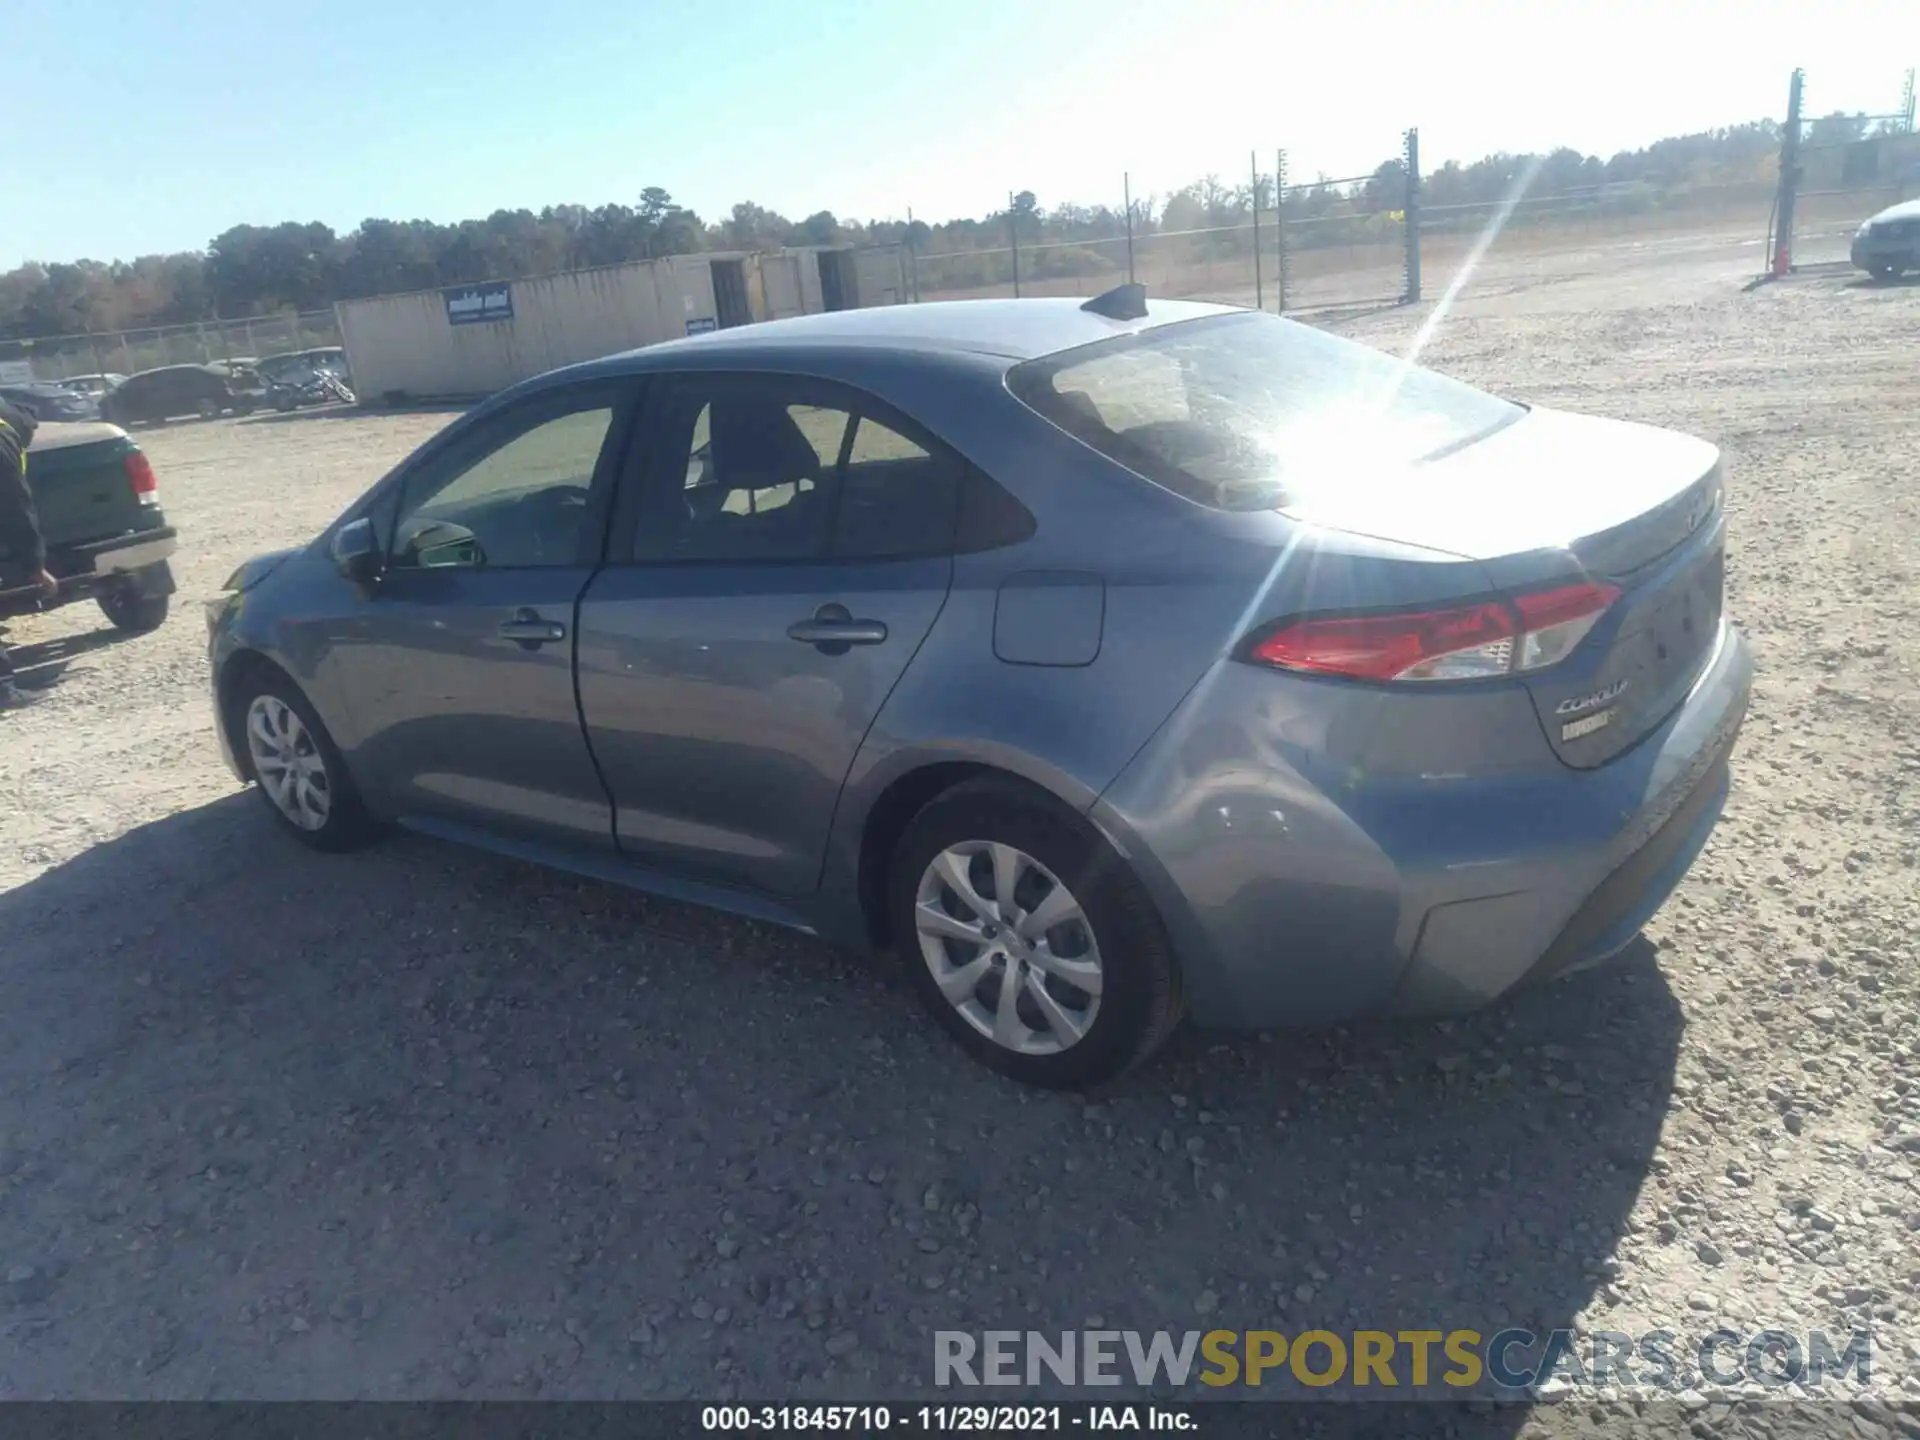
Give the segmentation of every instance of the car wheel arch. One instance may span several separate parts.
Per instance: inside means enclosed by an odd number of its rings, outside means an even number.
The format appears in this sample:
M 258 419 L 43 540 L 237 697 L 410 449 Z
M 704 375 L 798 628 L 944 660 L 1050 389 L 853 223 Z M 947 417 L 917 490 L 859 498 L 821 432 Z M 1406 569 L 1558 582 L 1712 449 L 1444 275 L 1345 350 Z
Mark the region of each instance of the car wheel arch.
M 857 901 L 867 941 L 877 951 L 886 951 L 894 944 L 888 907 L 888 888 L 894 857 L 907 827 L 927 805 L 960 786 L 985 781 L 1004 783 L 1083 826 L 1103 841 L 1109 839 L 1099 827 L 1090 825 L 1084 810 L 1036 779 L 996 764 L 975 759 L 936 759 L 914 766 L 888 780 L 861 818 L 856 880 Z
M 282 666 L 260 651 L 243 648 L 230 656 L 221 667 L 217 684 L 217 719 L 224 729 L 236 762 L 249 779 L 254 779 L 251 757 L 243 727 L 243 718 L 239 711 L 243 686 L 256 677 L 269 677 L 300 688 L 297 680 Z

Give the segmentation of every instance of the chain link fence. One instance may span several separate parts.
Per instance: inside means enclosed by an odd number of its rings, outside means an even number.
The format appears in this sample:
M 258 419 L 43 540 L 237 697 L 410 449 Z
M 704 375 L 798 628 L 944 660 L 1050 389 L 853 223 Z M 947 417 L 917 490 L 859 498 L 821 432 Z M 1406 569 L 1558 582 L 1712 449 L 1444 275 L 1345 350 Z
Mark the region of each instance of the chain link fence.
M 165 365 L 263 358 L 277 353 L 342 344 L 335 312 L 330 310 L 98 333 L 0 341 L 0 363 L 27 364 L 36 380 L 55 381 L 86 374 L 131 374 Z
M 1123 207 L 1080 212 L 1063 237 L 1062 212 L 1042 216 L 1011 204 L 995 222 L 1006 243 L 947 250 L 907 249 L 898 264 L 904 301 L 1026 296 L 1088 297 L 1136 280 L 1153 295 L 1305 313 L 1416 302 L 1422 298 L 1423 275 L 1440 285 L 1450 279 L 1492 223 L 1504 216 L 1496 248 L 1502 253 L 1633 242 L 1662 233 L 1752 229 L 1754 244 L 1765 220 L 1767 256 L 1778 251 L 1776 182 L 1769 178 L 1706 184 L 1638 180 L 1464 204 L 1426 193 L 1434 176 L 1422 178 L 1417 131 L 1408 130 L 1399 152 L 1362 177 L 1290 179 L 1286 151 L 1272 151 L 1264 171 L 1256 153 L 1239 189 L 1181 192 L 1181 216 L 1206 223 L 1172 223 L 1173 201 L 1155 207 L 1137 202 L 1123 179 Z M 95 373 L 129 374 L 163 365 L 254 357 L 343 343 L 334 311 L 324 311 L 0 342 L 0 367 L 47 381 Z M 1832 144 L 1808 143 L 1790 158 L 1799 184 L 1786 242 L 1810 259 L 1844 256 L 1854 228 L 1876 209 L 1920 194 L 1920 146 L 1908 113 L 1903 131 Z
M 1068 238 L 1028 236 L 1039 216 L 1005 212 L 995 220 L 1008 243 L 974 248 L 909 251 L 909 299 L 927 300 L 1024 296 L 1088 296 L 1136 280 L 1154 295 L 1310 314 L 1414 302 L 1450 282 L 1493 226 L 1499 226 L 1482 255 L 1499 256 L 1590 248 L 1628 256 L 1641 244 L 1700 233 L 1759 246 L 1777 186 L 1770 176 L 1702 182 L 1683 175 L 1578 186 L 1463 203 L 1432 194 L 1434 176 L 1420 167 L 1418 132 L 1409 130 L 1400 153 L 1365 176 L 1293 181 L 1282 151 L 1265 172 L 1255 165 L 1235 197 L 1239 214 L 1221 223 L 1171 229 L 1128 197 L 1125 207 L 1097 214 L 1111 223 Z M 1845 256 L 1854 227 L 1879 208 L 1920 194 L 1920 138 L 1903 132 L 1847 143 L 1801 167 L 1811 184 L 1799 191 L 1795 240 L 1809 246 L 1809 257 Z
M 910 256 L 913 295 L 922 301 L 1023 296 L 1091 297 L 1120 284 L 1138 281 L 1156 296 L 1252 305 L 1256 246 L 1252 223 L 1067 240 Z M 1258 248 L 1266 274 L 1278 274 L 1278 239 L 1269 225 L 1259 239 Z
M 909 254 L 909 295 L 920 300 L 1031 296 L 1092 296 L 1122 283 L 1139 282 L 1153 295 L 1261 308 L 1306 310 L 1350 304 L 1395 303 L 1419 298 L 1418 250 L 1408 242 L 1418 226 L 1408 218 L 1417 201 L 1416 169 L 1406 150 L 1365 176 L 1288 184 L 1285 152 L 1272 152 L 1267 170 L 1255 155 L 1241 187 L 1199 200 L 1189 193 L 1178 198 L 1208 224 L 1172 223 L 1172 200 L 1159 213 L 1134 201 L 1127 186 L 1123 206 L 1084 225 L 1084 234 L 1042 239 L 1037 232 L 1039 215 L 1010 208 L 998 220 L 1007 243 L 959 250 L 915 250 Z

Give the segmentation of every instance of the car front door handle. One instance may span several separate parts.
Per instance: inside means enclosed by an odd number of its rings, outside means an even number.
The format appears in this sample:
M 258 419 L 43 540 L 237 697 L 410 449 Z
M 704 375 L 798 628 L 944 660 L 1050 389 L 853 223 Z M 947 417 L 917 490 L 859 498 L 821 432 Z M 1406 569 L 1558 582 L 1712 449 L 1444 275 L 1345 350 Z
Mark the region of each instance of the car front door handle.
M 884 643 L 888 635 L 886 624 L 876 620 L 854 618 L 844 605 L 829 603 L 819 607 L 812 618 L 796 622 L 788 627 L 789 638 L 802 643 L 813 644 L 829 655 L 844 653 L 852 645 L 870 645 Z
M 562 640 L 567 634 L 565 625 L 545 619 L 532 609 L 524 608 L 516 612 L 513 618 L 501 624 L 498 632 L 501 637 L 519 644 L 525 649 L 534 649 L 541 645 Z

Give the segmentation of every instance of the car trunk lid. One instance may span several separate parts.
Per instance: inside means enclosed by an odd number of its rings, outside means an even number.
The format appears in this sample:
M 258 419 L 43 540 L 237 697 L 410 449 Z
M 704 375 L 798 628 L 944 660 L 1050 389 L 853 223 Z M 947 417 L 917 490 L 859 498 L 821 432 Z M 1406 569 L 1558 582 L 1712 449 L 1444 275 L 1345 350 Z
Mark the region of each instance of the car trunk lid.
M 1497 592 L 1522 595 L 1579 580 L 1607 583 L 1620 592 L 1597 624 L 1564 660 L 1522 677 L 1553 750 L 1570 767 L 1593 768 L 1619 755 L 1665 720 L 1684 698 L 1717 644 L 1723 600 L 1724 529 L 1719 451 L 1711 444 L 1656 428 L 1536 409 L 1525 417 L 1449 454 L 1411 468 L 1390 485 L 1307 486 L 1287 512 L 1302 520 L 1476 559 Z

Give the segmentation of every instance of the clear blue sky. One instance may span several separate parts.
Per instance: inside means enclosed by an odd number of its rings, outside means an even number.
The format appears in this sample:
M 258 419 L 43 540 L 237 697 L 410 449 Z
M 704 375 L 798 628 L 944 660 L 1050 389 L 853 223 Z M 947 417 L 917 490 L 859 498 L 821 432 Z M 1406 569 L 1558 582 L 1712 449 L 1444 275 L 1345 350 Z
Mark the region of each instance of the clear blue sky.
M 1842 20 L 1826 22 L 1802 0 L 1627 0 L 1614 4 L 1465 0 L 1419 5 L 1353 0 L 1324 8 L 1262 0 L 728 0 L 411 3 L 404 1 L 63 0 L 13 28 L 0 112 L 0 264 L 197 249 L 233 223 L 321 220 L 344 232 L 368 216 L 454 220 L 509 207 L 626 201 L 656 183 L 710 219 L 746 198 L 796 217 L 823 208 L 858 218 L 986 214 L 1018 187 L 1053 201 L 1118 202 L 1123 169 L 1140 195 L 1247 169 L 1249 148 L 1288 147 L 1293 175 L 1362 173 L 1393 153 L 1407 124 L 1420 126 L 1425 162 L 1565 144 L 1605 153 L 1677 132 L 1782 112 L 1791 67 L 1808 68 L 1811 109 L 1891 109 L 1920 42 L 1913 0 L 1848 0 Z

